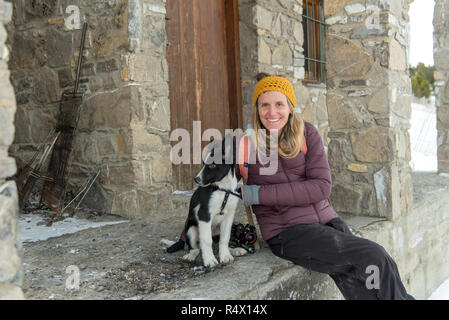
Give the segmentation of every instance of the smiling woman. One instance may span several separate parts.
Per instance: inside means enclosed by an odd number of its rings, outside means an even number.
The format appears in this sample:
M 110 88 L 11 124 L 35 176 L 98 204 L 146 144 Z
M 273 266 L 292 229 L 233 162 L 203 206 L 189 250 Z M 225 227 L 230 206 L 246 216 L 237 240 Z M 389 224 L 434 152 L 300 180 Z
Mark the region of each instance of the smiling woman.
M 278 136 L 278 154 L 287 159 L 297 156 L 299 153 L 303 142 L 302 138 L 304 135 L 304 121 L 297 112 L 293 112 L 296 105 L 296 99 L 293 87 L 287 78 L 280 76 L 271 76 L 265 73 L 261 73 L 256 76 L 258 82 L 254 90 L 253 103 L 257 110 L 253 114 L 253 126 L 256 132 L 261 132 L 261 129 L 272 130 L 272 132 Z M 256 148 L 260 144 L 256 142 Z M 258 140 L 258 134 L 255 139 Z

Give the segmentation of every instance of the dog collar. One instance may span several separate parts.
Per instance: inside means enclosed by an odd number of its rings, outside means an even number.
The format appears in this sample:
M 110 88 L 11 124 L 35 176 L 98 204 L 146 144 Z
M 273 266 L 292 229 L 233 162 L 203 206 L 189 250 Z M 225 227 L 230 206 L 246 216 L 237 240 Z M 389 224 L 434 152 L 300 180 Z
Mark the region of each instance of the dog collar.
M 223 189 L 215 185 L 213 185 L 214 189 L 217 190 L 222 191 L 226 193 L 223 201 L 221 206 L 219 214 L 222 215 L 224 214 L 224 211 L 223 211 L 227 203 L 229 196 L 229 195 L 233 195 L 241 199 L 243 199 L 242 198 L 241 194 L 237 193 L 227 189 Z

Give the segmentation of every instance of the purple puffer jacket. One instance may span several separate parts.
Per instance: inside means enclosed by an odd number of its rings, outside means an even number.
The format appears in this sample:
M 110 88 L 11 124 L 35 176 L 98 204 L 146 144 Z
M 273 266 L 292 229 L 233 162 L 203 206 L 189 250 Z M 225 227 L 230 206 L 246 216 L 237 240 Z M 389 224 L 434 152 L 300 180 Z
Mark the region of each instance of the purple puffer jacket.
M 260 204 L 251 206 L 256 217 L 264 240 L 270 239 L 289 227 L 298 224 L 324 224 L 338 216 L 327 200 L 331 193 L 331 178 L 330 169 L 321 138 L 317 129 L 311 124 L 305 121 L 306 141 L 308 150 L 306 156 L 301 151 L 295 158 L 289 159 L 279 158 L 277 172 L 273 175 L 259 175 L 260 162 L 249 164 L 247 185 L 260 185 L 259 196 Z M 236 177 L 240 178 L 239 171 Z

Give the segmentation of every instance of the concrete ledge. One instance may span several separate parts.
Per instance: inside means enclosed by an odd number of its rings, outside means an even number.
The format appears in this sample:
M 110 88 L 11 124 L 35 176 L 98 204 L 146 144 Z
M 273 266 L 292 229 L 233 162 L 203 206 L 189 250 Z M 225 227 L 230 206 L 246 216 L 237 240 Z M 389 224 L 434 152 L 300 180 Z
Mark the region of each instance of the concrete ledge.
M 264 247 L 253 255 L 237 258 L 232 264 L 220 267 L 202 277 L 200 281 L 193 279 L 184 283 L 182 288 L 171 292 L 148 296 L 144 299 L 168 300 L 195 299 L 230 300 L 245 299 L 341 299 L 342 297 L 331 278 L 326 275 L 304 269 L 272 254 L 269 248 Z
M 390 253 L 397 263 L 404 284 L 409 292 L 418 299 L 426 299 L 449 275 L 449 231 L 449 178 L 430 173 L 413 174 L 414 192 L 414 203 L 413 208 L 406 217 L 402 217 L 394 221 L 378 218 L 359 216 L 341 216 L 356 234 L 379 243 Z M 344 299 L 330 276 L 311 271 L 274 256 L 266 245 L 253 255 L 237 258 L 233 264 L 222 267 L 205 275 L 200 281 L 192 279 L 188 281 L 180 288 L 175 291 L 144 297 L 148 299 L 212 299 L 217 300 L 252 299 Z

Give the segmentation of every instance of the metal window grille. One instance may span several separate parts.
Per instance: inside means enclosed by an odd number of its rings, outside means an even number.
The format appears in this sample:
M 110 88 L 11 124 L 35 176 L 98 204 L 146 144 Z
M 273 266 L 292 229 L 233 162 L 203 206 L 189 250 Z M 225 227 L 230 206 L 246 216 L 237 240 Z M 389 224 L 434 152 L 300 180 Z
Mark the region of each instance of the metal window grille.
M 325 56 L 324 49 L 325 47 L 326 25 L 324 21 L 324 17 L 323 0 L 303 0 L 303 19 L 304 43 L 305 69 L 305 82 L 314 83 L 323 83 L 325 79 L 325 74 L 326 70 L 325 65 Z

